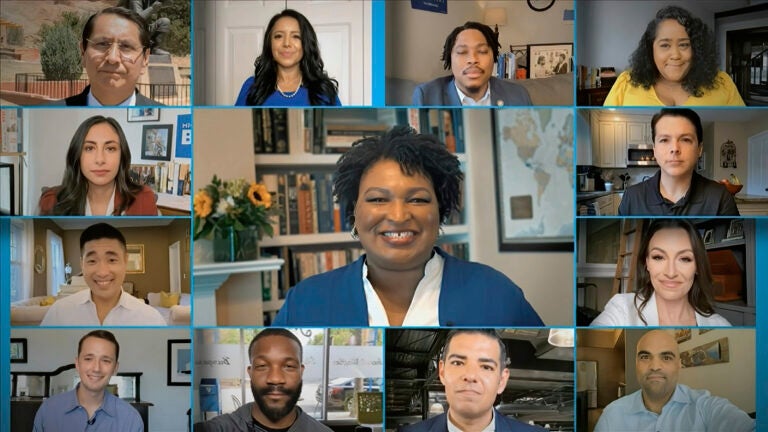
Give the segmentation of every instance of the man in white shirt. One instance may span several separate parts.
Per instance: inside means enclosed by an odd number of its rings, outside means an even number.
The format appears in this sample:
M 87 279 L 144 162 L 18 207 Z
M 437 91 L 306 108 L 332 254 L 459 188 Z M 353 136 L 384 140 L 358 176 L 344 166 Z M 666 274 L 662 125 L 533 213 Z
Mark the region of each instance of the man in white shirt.
M 126 240 L 120 231 L 107 223 L 98 223 L 85 229 L 80 237 L 81 265 L 84 278 L 89 288 L 57 301 L 52 305 L 42 321 L 41 326 L 94 326 L 103 325 L 112 326 L 116 325 L 139 326 L 163 326 L 167 325 L 160 313 L 140 300 L 123 291 L 122 287 L 127 267 L 127 255 Z

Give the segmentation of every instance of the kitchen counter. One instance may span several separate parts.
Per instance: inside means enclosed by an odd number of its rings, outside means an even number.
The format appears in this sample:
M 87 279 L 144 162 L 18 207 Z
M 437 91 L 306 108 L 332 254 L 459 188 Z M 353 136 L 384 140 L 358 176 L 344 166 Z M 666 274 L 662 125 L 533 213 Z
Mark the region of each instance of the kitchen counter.
M 577 202 L 582 201 L 592 200 L 608 195 L 616 193 L 623 193 L 625 190 L 614 190 L 608 191 L 603 191 L 581 192 L 577 192 Z
M 733 196 L 737 204 L 740 203 L 768 203 L 768 196 L 764 196 L 739 193 Z

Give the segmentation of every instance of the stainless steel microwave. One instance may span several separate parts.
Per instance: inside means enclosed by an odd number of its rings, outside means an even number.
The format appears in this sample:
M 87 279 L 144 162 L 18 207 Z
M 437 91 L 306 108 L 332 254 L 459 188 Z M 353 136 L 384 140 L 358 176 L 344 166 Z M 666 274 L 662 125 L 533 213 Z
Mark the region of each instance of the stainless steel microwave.
M 659 166 L 655 158 L 652 144 L 631 144 L 627 146 L 627 166 Z

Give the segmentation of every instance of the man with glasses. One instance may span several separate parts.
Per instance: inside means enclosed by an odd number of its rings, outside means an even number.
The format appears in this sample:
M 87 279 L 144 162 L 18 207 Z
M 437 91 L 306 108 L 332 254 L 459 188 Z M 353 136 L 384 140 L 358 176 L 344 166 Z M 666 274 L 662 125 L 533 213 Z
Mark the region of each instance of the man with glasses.
M 90 17 L 84 26 L 80 46 L 83 63 L 89 79 L 89 84 L 80 94 L 52 103 L 56 105 L 79 106 L 144 106 L 161 104 L 140 94 L 135 87 L 139 77 L 147 71 L 150 49 L 150 35 L 146 22 L 138 13 L 119 7 L 111 7 L 98 12 Z

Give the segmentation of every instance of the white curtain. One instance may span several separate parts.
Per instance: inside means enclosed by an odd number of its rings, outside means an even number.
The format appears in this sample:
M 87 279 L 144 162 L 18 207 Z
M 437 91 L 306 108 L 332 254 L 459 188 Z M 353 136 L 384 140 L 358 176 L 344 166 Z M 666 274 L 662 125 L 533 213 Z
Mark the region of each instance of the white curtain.
M 50 296 L 57 296 L 60 284 L 65 284 L 66 280 L 64 267 L 65 267 L 62 238 L 50 230 L 46 230 L 47 258 L 47 294 Z
M 10 229 L 11 233 L 10 274 L 11 302 L 29 299 L 32 294 L 32 283 L 33 239 L 33 232 L 32 221 L 27 219 L 12 219 Z

